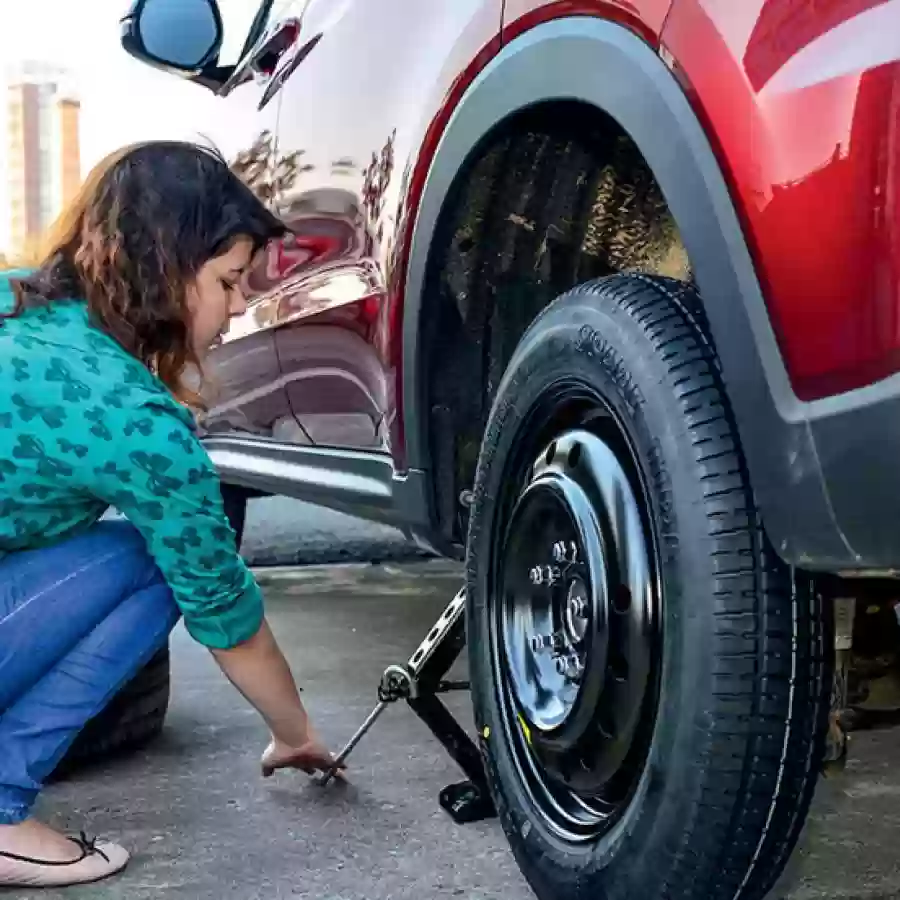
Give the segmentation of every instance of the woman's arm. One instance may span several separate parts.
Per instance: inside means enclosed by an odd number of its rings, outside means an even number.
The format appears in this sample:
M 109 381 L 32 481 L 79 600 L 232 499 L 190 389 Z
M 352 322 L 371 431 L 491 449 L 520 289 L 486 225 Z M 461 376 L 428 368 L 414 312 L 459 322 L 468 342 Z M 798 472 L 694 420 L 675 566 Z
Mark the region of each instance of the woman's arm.
M 272 733 L 279 765 L 295 765 L 293 751 L 304 748 L 296 764 L 302 768 L 330 767 L 330 756 L 315 738 L 289 666 L 264 617 L 261 589 L 240 554 L 224 509 L 219 478 L 208 455 L 185 419 L 164 404 L 149 404 L 138 410 L 109 408 L 104 410 L 109 438 L 103 458 L 93 459 L 86 487 L 116 507 L 140 531 L 182 611 L 187 632 L 210 651 L 229 680 L 259 712 Z
M 211 652 L 226 676 L 238 690 L 259 712 L 269 727 L 273 739 L 262 758 L 262 773 L 268 777 L 278 768 L 299 768 L 311 774 L 317 771 L 334 771 L 335 758 L 321 742 L 311 725 L 288 664 L 267 622 L 264 619 L 259 631 L 247 640 L 230 649 L 212 649 Z M 343 778 L 346 767 L 341 764 L 335 773 Z
M 229 649 L 211 649 L 212 654 L 226 676 L 238 690 L 258 711 L 267 724 L 274 738 L 288 746 L 301 747 L 310 740 L 308 715 L 300 699 L 299 692 L 288 664 L 265 618 L 258 631 L 250 638 Z

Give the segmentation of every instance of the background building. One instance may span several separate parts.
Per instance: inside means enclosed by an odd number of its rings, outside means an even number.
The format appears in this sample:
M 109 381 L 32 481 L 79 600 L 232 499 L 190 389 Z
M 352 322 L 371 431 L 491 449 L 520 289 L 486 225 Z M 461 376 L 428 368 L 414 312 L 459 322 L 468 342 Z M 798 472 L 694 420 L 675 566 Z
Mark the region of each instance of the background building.
M 53 221 L 67 201 L 76 193 L 81 181 L 80 128 L 80 106 L 65 71 L 44 64 L 26 63 L 8 74 L 7 121 L 7 144 L 9 227 L 10 249 L 14 256 L 26 253 Z

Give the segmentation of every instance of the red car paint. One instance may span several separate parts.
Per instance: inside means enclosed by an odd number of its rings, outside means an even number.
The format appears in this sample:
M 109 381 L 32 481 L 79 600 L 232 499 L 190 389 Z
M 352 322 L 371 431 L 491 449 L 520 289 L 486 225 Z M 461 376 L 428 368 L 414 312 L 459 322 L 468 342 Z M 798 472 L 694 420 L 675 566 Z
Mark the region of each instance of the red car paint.
M 897 97 L 899 0 L 555 0 L 446 0 L 425 4 L 402 0 L 313 0 L 282 6 L 279 15 L 301 19 L 296 41 L 275 70 L 286 72 L 279 90 L 249 82 L 232 91 L 222 109 L 246 111 L 230 120 L 246 128 L 246 148 L 268 135 L 269 154 L 257 175 L 269 185 L 269 197 L 297 234 L 253 278 L 254 302 L 215 356 L 226 377 L 210 418 L 211 429 L 384 452 L 401 474 L 407 467 L 402 395 L 407 274 L 422 191 L 444 131 L 472 83 L 506 45 L 554 18 L 593 17 L 619 22 L 658 50 L 682 86 L 716 152 L 743 227 L 791 384 L 799 400 L 813 400 L 873 383 L 900 369 L 897 255 Z M 310 350 L 313 340 L 330 348 L 324 359 Z
M 303 432 L 319 444 L 390 451 L 399 470 L 405 467 L 399 387 L 402 371 L 401 328 L 404 272 L 417 201 L 443 126 L 468 82 L 499 48 L 502 0 L 462 0 L 452 3 L 420 4 L 399 0 L 315 0 L 303 5 L 298 54 L 312 41 L 318 41 L 265 110 L 277 123 L 277 153 L 272 164 L 290 172 L 280 180 L 274 203 L 297 236 L 292 248 L 278 252 L 281 283 L 260 284 L 259 302 L 266 304 L 277 294 L 277 307 L 265 321 L 282 374 L 272 379 Z M 273 413 L 284 415 L 284 403 L 272 401 L 272 391 L 234 401 L 243 405 L 248 432 L 273 435 Z M 363 335 L 347 330 L 345 321 L 330 314 L 356 304 L 371 324 Z M 327 361 L 311 361 L 311 343 L 324 341 L 330 348 Z M 233 92 L 251 98 L 258 95 L 250 84 Z M 318 396 L 314 414 L 304 396 Z M 384 35 L 404 35 L 401 41 L 381 41 Z M 214 428 L 221 403 L 209 421 Z
M 898 186 L 900 102 L 900 4 L 891 0 L 837 0 L 816 4 L 798 0 L 677 0 L 663 34 L 663 45 L 716 146 L 743 219 L 781 348 L 797 396 L 809 400 L 869 384 L 900 369 L 900 335 L 898 263 L 900 212 Z
M 320 325 L 321 302 L 309 307 L 303 296 L 313 278 L 319 297 L 327 296 L 333 279 L 343 279 L 363 259 L 371 264 L 374 278 L 368 300 L 379 305 L 378 323 L 371 331 L 372 350 L 381 367 L 371 367 L 368 394 L 384 398 L 378 441 L 393 454 L 397 470 L 405 469 L 402 405 L 404 280 L 419 198 L 442 131 L 467 87 L 501 47 L 501 1 L 493 0 L 413 6 L 400 0 L 382 0 L 377 5 L 348 0 L 341 4 L 314 0 L 304 10 L 300 46 L 320 35 L 322 39 L 279 93 L 281 108 L 293 111 L 280 117 L 278 151 L 281 158 L 301 149 L 306 170 L 302 183 L 286 189 L 278 199 L 279 208 L 302 242 L 309 243 L 309 220 L 294 211 L 315 204 L 315 190 L 346 189 L 355 211 L 344 220 L 359 230 L 358 240 L 346 242 L 324 271 L 321 259 L 314 255 L 292 266 L 290 285 L 285 288 L 292 314 L 279 313 L 273 325 L 288 394 L 298 398 L 301 392 L 289 386 L 304 376 L 290 370 L 291 347 L 300 340 L 303 329 Z M 561 2 L 544 5 L 507 0 L 504 38 L 553 17 L 576 14 L 604 15 L 625 22 L 654 42 L 661 29 L 671 0 L 642 0 L 638 2 Z M 379 68 L 379 76 L 366 90 L 368 65 L 375 65 L 372 33 L 402 33 L 405 37 Z M 327 83 L 329 96 L 341 96 L 340 116 L 326 114 L 320 86 Z M 327 174 L 331 158 L 352 161 L 354 170 Z M 394 104 L 390 97 L 403 85 L 406 95 Z M 339 389 L 332 402 L 339 408 L 347 391 Z M 368 161 L 361 184 L 358 175 L 360 161 Z M 345 302 L 337 291 L 325 305 Z M 411 71 L 422 73 L 414 78 L 403 76 Z M 290 406 L 297 416 L 296 399 Z

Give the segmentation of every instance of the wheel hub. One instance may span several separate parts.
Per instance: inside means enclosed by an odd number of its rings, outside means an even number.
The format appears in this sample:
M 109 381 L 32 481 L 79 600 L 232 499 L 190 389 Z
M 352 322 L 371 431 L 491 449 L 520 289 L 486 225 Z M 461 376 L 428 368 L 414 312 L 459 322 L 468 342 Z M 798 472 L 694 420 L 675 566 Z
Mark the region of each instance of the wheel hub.
M 642 707 L 650 678 L 656 629 L 650 563 L 640 510 L 626 473 L 607 444 L 587 431 L 571 431 L 554 442 L 536 461 L 509 520 L 500 579 L 499 633 L 509 687 L 530 752 L 550 779 L 587 798 L 602 794 L 621 772 L 642 717 Z

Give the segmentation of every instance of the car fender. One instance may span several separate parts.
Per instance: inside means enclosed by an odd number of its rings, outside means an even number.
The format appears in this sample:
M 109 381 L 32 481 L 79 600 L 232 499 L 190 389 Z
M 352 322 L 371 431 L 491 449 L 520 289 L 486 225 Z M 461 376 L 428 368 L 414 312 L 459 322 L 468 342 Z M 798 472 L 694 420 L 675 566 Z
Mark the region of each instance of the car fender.
M 788 562 L 845 565 L 854 555 L 838 526 L 829 503 L 805 406 L 794 394 L 767 313 L 764 298 L 730 193 L 709 139 L 672 71 L 653 48 L 626 27 L 602 19 L 578 16 L 541 23 L 510 41 L 474 78 L 451 115 L 431 161 L 416 217 L 405 286 L 403 391 L 406 421 L 421 424 L 406 437 L 411 467 L 429 469 L 420 353 L 420 320 L 428 312 L 424 289 L 429 250 L 439 219 L 458 172 L 500 122 L 533 104 L 557 100 L 580 100 L 608 114 L 631 136 L 655 175 L 681 233 L 704 304 L 765 526 L 776 549 Z

